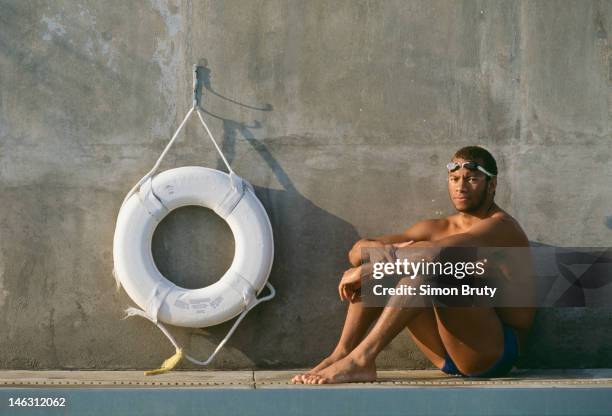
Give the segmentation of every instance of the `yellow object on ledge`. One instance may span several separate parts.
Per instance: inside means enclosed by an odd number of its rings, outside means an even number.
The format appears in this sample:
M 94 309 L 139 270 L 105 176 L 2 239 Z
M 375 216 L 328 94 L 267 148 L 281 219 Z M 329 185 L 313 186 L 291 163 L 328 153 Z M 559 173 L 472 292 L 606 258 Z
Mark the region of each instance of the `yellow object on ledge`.
M 175 368 L 177 364 L 181 361 L 183 357 L 183 353 L 182 348 L 177 348 L 175 354 L 171 357 L 165 360 L 160 368 L 158 369 L 146 371 L 144 373 L 145 376 L 156 375 L 165 373 Z

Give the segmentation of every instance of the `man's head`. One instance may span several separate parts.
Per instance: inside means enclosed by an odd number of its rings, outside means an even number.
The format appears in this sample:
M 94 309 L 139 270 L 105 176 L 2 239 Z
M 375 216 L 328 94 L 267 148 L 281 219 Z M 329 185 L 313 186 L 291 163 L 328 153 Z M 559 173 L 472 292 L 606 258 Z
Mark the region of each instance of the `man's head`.
M 485 149 L 477 146 L 469 146 L 460 149 L 454 154 L 448 167 L 448 187 L 449 195 L 455 207 L 458 211 L 468 213 L 475 212 L 482 208 L 491 204 L 494 198 L 497 181 L 497 175 L 498 171 L 496 162 L 492 155 Z

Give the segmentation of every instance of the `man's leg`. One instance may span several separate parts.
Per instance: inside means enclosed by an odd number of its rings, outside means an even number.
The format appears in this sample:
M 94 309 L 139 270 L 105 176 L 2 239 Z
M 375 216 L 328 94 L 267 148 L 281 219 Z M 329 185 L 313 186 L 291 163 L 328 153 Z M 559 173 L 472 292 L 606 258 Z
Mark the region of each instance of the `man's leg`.
M 421 313 L 412 319 L 407 326 L 412 339 L 414 343 L 419 349 L 434 366 L 440 369 L 444 366 L 445 361 L 446 349 L 438 331 L 438 324 L 435 312 L 433 307 L 422 308 Z
M 504 335 L 501 321 L 493 308 L 476 307 L 470 308 L 434 307 L 438 326 L 439 335 L 442 340 L 449 355 L 459 370 L 464 374 L 479 374 L 489 369 L 503 355 L 504 343 Z
M 359 301 L 353 303 L 349 303 L 346 317 L 343 329 L 339 340 L 332 353 L 316 366 L 307 373 L 299 374 L 292 378 L 292 382 L 297 383 L 302 383 L 305 375 L 316 373 L 325 368 L 349 354 L 363 339 L 371 325 L 381 313 L 383 309 L 382 307 L 364 307 L 363 302 Z
M 493 308 L 447 308 L 434 306 L 438 323 L 440 337 L 446 350 L 460 370 L 465 374 L 475 374 L 490 368 L 503 352 L 503 334 L 500 321 Z M 370 332 L 364 339 L 349 355 L 315 374 L 306 377 L 305 382 L 309 384 L 338 383 L 360 381 L 374 381 L 376 377 L 375 359 L 385 346 L 406 326 L 410 327 L 410 323 L 420 314 L 423 308 L 407 308 L 385 307 L 376 323 Z M 435 351 L 436 356 L 442 351 Z
M 349 304 L 347 316 L 339 342 L 333 352 L 315 367 L 306 373 L 299 374 L 293 377 L 292 382 L 297 383 L 303 383 L 306 376 L 316 373 L 348 355 L 363 339 L 372 322 L 379 316 L 383 309 L 382 307 L 363 307 L 362 302 Z M 419 309 L 419 313 L 413 318 L 407 326 L 413 341 L 428 359 L 438 368 L 443 368 L 446 350 L 438 332 L 436 316 L 432 307 Z
M 445 363 L 445 355 L 448 353 L 463 374 L 477 374 L 483 372 L 490 367 L 492 363 L 498 359 L 502 352 L 503 333 L 499 334 L 496 328 L 499 322 L 499 331 L 503 330 L 496 313 L 491 309 L 439 307 L 430 307 L 411 320 L 408 327 L 415 344 L 423 353 L 437 368 L 441 369 Z M 475 339 L 477 343 L 469 342 Z
M 411 320 L 420 314 L 423 308 L 400 308 L 386 306 L 382 311 L 378 320 L 370 332 L 357 347 L 352 350 L 347 356 L 326 368 L 316 373 L 305 377 L 305 384 L 342 383 L 347 382 L 370 381 L 376 381 L 375 358 L 386 345 L 402 330 L 406 327 Z

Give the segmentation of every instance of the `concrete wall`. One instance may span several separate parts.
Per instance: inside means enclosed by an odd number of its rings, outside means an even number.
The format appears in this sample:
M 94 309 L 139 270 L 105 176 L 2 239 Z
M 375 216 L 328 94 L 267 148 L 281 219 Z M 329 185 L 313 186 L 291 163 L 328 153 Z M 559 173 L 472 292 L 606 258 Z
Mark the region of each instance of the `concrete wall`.
M 190 105 L 191 64 L 205 65 L 204 104 L 212 127 L 236 171 L 251 181 L 270 215 L 274 228 L 277 255 L 270 280 L 278 289 L 277 299 L 252 311 L 213 365 L 217 368 L 309 366 L 330 351 L 340 331 L 346 306 L 337 300 L 336 283 L 346 266 L 345 253 L 357 238 L 392 232 L 423 219 L 452 213 L 446 192 L 444 162 L 463 144 L 482 144 L 497 156 L 500 168 L 498 202 L 519 220 L 533 242 L 561 246 L 606 246 L 612 235 L 612 123 L 612 2 L 600 1 L 194 1 L 0 1 L 0 368 L 115 369 L 156 367 L 173 350 L 152 324 L 141 319 L 119 320 L 130 301 L 125 292 L 115 293 L 112 271 L 112 240 L 116 215 L 125 193 L 152 165 Z M 159 268 L 176 283 L 197 288 L 215 280 L 231 262 L 233 239 L 226 225 L 204 208 L 185 208 L 171 214 L 156 231 L 153 248 Z M 589 367 L 612 366 L 612 309 L 542 309 L 523 365 L 535 367 Z M 162 168 L 189 165 L 222 167 L 201 127 L 193 118 Z M 414 368 L 429 365 L 404 333 L 379 358 L 380 367 Z M 203 330 L 171 329 L 194 356 L 206 357 L 229 327 L 229 323 Z

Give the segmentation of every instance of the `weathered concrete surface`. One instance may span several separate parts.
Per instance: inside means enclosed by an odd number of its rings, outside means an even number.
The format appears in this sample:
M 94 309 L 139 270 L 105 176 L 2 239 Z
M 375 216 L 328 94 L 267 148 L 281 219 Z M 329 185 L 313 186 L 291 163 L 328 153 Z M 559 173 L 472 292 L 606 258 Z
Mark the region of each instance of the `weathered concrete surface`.
M 346 383 L 331 385 L 314 385 L 292 384 L 291 377 L 301 370 L 245 371 L 177 371 L 155 376 L 145 376 L 139 371 L 54 371 L 8 370 L 0 371 L 0 389 L 12 387 L 31 388 L 67 387 L 72 388 L 145 388 L 149 387 L 194 388 L 250 388 L 254 389 L 271 388 L 281 389 L 308 388 L 345 388 L 368 389 L 377 388 L 458 387 L 486 389 L 503 387 L 512 388 L 545 388 L 571 387 L 575 388 L 612 387 L 612 371 L 607 369 L 559 370 L 519 370 L 506 377 L 491 379 L 465 378 L 449 376 L 438 370 L 380 370 L 376 382 Z
M 124 292 L 115 293 L 112 275 L 112 239 L 117 211 L 126 192 L 150 168 L 190 104 L 191 64 L 206 65 L 204 100 L 210 123 L 236 171 L 252 182 L 271 217 L 276 241 L 276 256 L 271 281 L 278 289 L 277 299 L 252 311 L 212 367 L 217 368 L 281 367 L 307 366 L 329 353 L 340 330 L 345 306 L 336 301 L 336 283 L 346 266 L 345 252 L 357 238 L 400 230 L 416 220 L 452 213 L 445 190 L 443 165 L 457 147 L 477 142 L 496 154 L 500 167 L 499 204 L 517 217 L 533 242 L 561 246 L 609 246 L 612 226 L 611 162 L 612 121 L 612 2 L 346 1 L 234 1 L 180 2 L 0 1 L 0 369 L 139 369 L 155 367 L 172 351 L 156 328 L 141 319 L 119 320 L 130 301 Z M 160 269 L 174 281 L 188 287 L 202 286 L 216 278 L 231 262 L 232 238 L 226 226 L 204 209 L 186 208 L 170 215 L 157 232 L 152 246 Z M 541 310 L 523 366 L 536 367 L 598 367 L 612 364 L 612 313 L 608 310 Z M 184 165 L 221 166 L 201 127 L 193 119 L 162 168 Z M 381 368 L 421 368 L 429 365 L 404 333 L 379 358 Z M 205 330 L 172 330 L 193 355 L 206 357 L 230 326 L 226 324 Z

